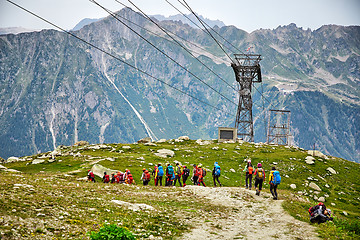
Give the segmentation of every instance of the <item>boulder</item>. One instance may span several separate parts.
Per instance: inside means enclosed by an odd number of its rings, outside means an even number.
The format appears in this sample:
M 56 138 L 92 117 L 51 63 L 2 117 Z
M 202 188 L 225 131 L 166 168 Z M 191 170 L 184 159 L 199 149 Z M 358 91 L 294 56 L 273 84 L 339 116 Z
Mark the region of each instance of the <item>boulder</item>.
M 315 163 L 315 158 L 311 156 L 307 156 L 305 159 L 305 163 L 306 163 L 310 165 L 316 164 Z
M 197 144 L 202 145 L 208 145 L 214 143 L 211 141 L 198 139 L 196 142 Z
M 122 149 L 131 149 L 131 147 L 129 146 L 122 146 Z
M 104 175 L 104 172 L 107 172 L 107 174 L 111 175 L 111 173 L 115 173 L 119 171 L 117 170 L 113 170 L 105 167 L 99 164 L 95 164 L 91 169 L 91 170 L 94 174 L 95 175 L 99 176 L 101 179 Z
M 174 151 L 167 149 L 159 149 L 159 151 L 158 149 L 156 153 L 154 153 L 154 154 L 159 157 L 166 158 L 169 156 L 172 157 L 175 155 Z
M 42 159 L 36 159 L 32 161 L 32 164 L 38 164 L 43 163 L 46 161 Z
M 296 187 L 296 184 L 290 184 L 290 186 L 292 189 L 296 189 L 297 185 Z
M 231 172 L 235 173 L 236 171 L 235 170 L 231 168 L 230 171 Z
M 141 139 L 138 141 L 136 142 L 139 143 L 151 143 L 152 141 L 153 140 L 149 137 L 144 137 L 146 138 Z
M 166 142 L 166 139 L 161 139 L 156 142 L 158 143 L 162 143 Z
M 316 184 L 312 182 L 309 184 L 309 187 L 313 189 L 318 191 L 322 191 L 320 187 Z
M 89 145 L 89 142 L 85 141 L 79 141 L 75 143 L 74 146 L 84 146 Z
M 9 157 L 6 162 L 7 163 L 15 162 L 19 161 L 19 158 L 17 157 Z
M 325 200 L 325 197 L 319 197 L 318 200 L 320 202 L 325 202 L 326 198 Z
M 327 159 L 327 156 L 319 151 L 317 150 L 308 150 L 308 151 L 307 153 L 312 156 L 317 157 L 324 158 L 322 159 Z
M 333 168 L 329 167 L 326 169 L 326 170 L 330 172 L 332 174 L 337 174 L 337 173 Z
M 181 136 L 177 139 L 180 140 L 187 141 L 191 139 L 187 136 Z

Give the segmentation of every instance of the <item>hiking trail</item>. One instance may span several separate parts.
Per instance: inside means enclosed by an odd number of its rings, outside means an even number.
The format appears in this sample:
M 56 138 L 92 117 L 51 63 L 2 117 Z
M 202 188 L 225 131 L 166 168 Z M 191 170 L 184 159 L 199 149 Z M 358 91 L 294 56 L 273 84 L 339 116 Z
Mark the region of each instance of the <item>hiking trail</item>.
M 245 239 L 308 239 L 312 240 L 319 239 L 314 227 L 307 223 L 297 220 L 286 212 L 281 205 L 283 200 L 273 200 L 270 194 L 263 190 L 260 196 L 255 196 L 255 191 L 239 188 L 222 187 L 218 188 L 207 187 L 187 186 L 187 190 L 198 196 L 203 198 L 210 203 L 220 206 L 232 207 L 233 209 L 227 217 L 213 216 L 205 221 L 204 218 L 191 219 L 191 222 L 195 222 L 196 227 L 189 232 L 184 234 L 180 239 Z

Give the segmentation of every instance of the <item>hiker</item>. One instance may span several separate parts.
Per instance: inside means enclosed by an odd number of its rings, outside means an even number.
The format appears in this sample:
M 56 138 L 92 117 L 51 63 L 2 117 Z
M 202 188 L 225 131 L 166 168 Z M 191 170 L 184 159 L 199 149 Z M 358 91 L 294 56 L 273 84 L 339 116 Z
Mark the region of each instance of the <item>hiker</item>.
M 186 184 L 186 181 L 190 174 L 190 169 L 188 169 L 184 164 L 183 169 L 183 173 L 182 177 L 183 181 L 183 185 L 185 188 Z
M 90 170 L 88 170 L 88 176 L 87 174 L 88 178 L 88 181 L 96 182 L 95 181 L 94 173 Z
M 324 223 L 327 221 L 332 221 L 333 219 L 331 216 L 331 210 L 326 208 L 326 206 L 321 202 L 317 205 L 309 208 L 310 222 L 312 223 L 316 223 L 321 224 L 319 223 Z
M 141 177 L 142 182 L 143 180 L 143 185 L 146 186 L 147 186 L 150 180 L 150 175 L 149 171 L 144 168 L 143 169 L 143 173 Z
M 192 178 L 191 178 L 194 184 L 194 185 L 198 185 L 198 176 L 199 178 L 198 173 L 198 168 L 195 163 L 194 165 L 193 163 L 193 171 Z
M 258 195 L 259 196 L 262 189 L 263 182 L 265 181 L 265 171 L 262 167 L 262 164 L 260 163 L 257 164 L 257 169 L 256 169 L 254 174 L 255 178 L 255 185 L 256 195 Z M 256 187 L 259 186 L 259 188 Z
M 103 179 L 103 183 L 109 183 L 110 181 L 110 177 L 105 171 L 104 174 L 102 181 Z
M 200 186 L 200 182 L 205 188 L 206 186 L 204 182 L 203 179 L 206 175 L 206 170 L 202 168 L 202 164 L 199 164 L 198 167 L 198 186 Z
M 125 184 L 125 174 L 119 171 L 118 170 L 117 177 L 117 183 L 123 184 L 124 182 Z
M 111 182 L 112 184 L 115 183 L 116 180 L 115 175 L 113 172 L 111 175 Z
M 251 163 L 251 160 L 248 160 L 247 164 L 244 170 L 242 171 L 245 172 L 246 172 L 246 179 L 245 177 L 246 185 L 246 189 L 247 189 L 251 190 L 252 186 L 252 181 L 253 171 L 253 167 Z M 249 185 L 248 183 L 249 181 Z
M 125 174 L 125 183 L 128 184 L 135 184 L 135 182 L 131 173 L 130 170 L 126 169 Z
M 165 186 L 172 186 L 172 182 L 174 175 L 174 170 L 173 166 L 169 163 L 167 163 L 166 172 L 166 181 Z
M 281 181 L 281 179 L 279 171 L 277 171 L 275 167 L 272 167 L 269 178 L 270 190 L 271 193 L 273 197 L 273 200 L 277 200 L 278 199 L 277 188 Z
M 178 162 L 177 161 L 175 168 L 175 175 L 174 184 L 172 185 L 176 186 L 176 182 L 178 181 L 181 188 L 182 186 L 181 179 L 182 173 L 183 175 L 182 168 Z
M 162 168 L 161 163 L 158 164 L 158 165 L 156 177 L 157 179 L 155 185 L 158 186 L 159 182 L 161 187 L 162 185 L 162 180 L 164 173 L 163 166 Z
M 212 174 L 214 185 L 215 188 L 216 186 L 216 181 L 218 182 L 220 187 L 222 186 L 220 181 L 219 180 L 220 175 L 221 173 L 221 169 L 218 163 L 219 162 L 215 162 L 214 164 L 214 168 L 213 169 Z
M 153 171 L 152 170 L 152 175 L 154 178 L 154 185 L 157 186 L 157 179 L 158 167 L 159 166 L 155 165 Z

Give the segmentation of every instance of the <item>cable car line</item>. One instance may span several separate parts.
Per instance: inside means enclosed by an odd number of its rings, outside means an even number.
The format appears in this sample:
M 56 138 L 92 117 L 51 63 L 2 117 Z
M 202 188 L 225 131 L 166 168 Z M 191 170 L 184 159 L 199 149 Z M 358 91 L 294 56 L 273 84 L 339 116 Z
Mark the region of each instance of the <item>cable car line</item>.
M 170 2 L 167 0 L 165 0 L 166 2 L 181 14 L 196 26 L 201 30 L 208 35 L 210 35 L 204 29 L 195 22 L 184 13 L 175 6 Z M 223 37 L 210 26 L 204 22 L 209 28 L 219 36 L 230 45 L 235 49 L 240 52 L 242 53 L 242 51 L 240 50 L 235 46 Z M 225 45 L 222 45 L 230 51 L 232 52 L 232 50 Z M 178 1 L 181 4 L 187 9 L 189 10 L 184 4 Z
M 208 53 L 219 60 L 224 61 L 223 59 L 215 55 L 213 54 L 215 53 L 210 52 L 206 49 L 199 45 L 184 38 L 171 31 L 166 28 L 163 27 L 164 29 L 178 38 Z M 147 20 L 148 20 L 146 17 L 138 12 L 135 11 L 131 8 L 125 4 L 119 1 L 120 0 L 115 0 L 116 2 L 129 9 L 143 18 Z M 137 26 L 142 28 L 147 31 L 152 33 L 157 36 L 162 38 L 174 44 L 173 42 L 168 39 L 161 36 L 147 29 L 142 27 L 139 25 L 137 25 Z M 199 55 L 201 55 L 201 53 L 199 53 L 193 50 L 189 50 Z M 131 22 L 131 21 L 123 17 L 121 18 L 123 18 L 130 22 Z M 133 22 L 131 23 L 135 24 L 137 23 L 133 23 Z M 120 16 L 119 14 L 118 16 Z
M 235 91 L 236 91 L 236 89 L 215 72 L 200 60 L 193 55 L 189 50 L 173 37 L 163 28 L 153 20 L 145 13 L 130 0 L 127 1 L 129 2 L 138 10 L 150 21 L 160 29 L 172 39 L 182 48 L 186 51 L 195 59 L 205 67 L 211 72 L 215 75 L 222 81 L 230 87 Z
M 133 29 L 121 20 L 111 11 L 101 5 L 94 0 L 88 0 L 91 2 L 95 4 L 111 15 L 114 18 L 124 25 L 134 33 L 142 39 L 148 43 L 157 50 L 161 53 L 167 57 L 177 65 L 194 77 L 201 82 L 210 88 L 215 92 L 217 93 L 225 99 L 234 104 L 234 105 L 238 105 L 237 104 L 221 93 L 208 84 L 190 71 L 179 63 L 174 59 L 167 54 L 145 38 L 140 34 Z
M 231 62 L 235 64 L 235 62 L 228 54 L 217 40 L 210 32 L 206 27 L 201 20 L 196 14 L 190 7 L 186 2 L 187 1 L 183 0 L 187 7 L 190 12 L 192 12 L 192 13 L 198 20 L 204 28 L 208 33 L 212 39 L 213 39 L 226 55 L 231 61 Z M 181 3 L 179 0 L 178 1 Z
M 10 0 L 5 0 L 17 7 L 23 10 L 36 17 L 49 24 L 67 34 L 79 40 L 84 43 L 101 52 L 113 58 L 134 69 L 149 77 L 162 83 L 173 89 L 182 93 L 208 106 L 218 110 L 227 113 L 230 117 L 230 115 L 233 116 L 233 113 L 231 113 L 213 105 L 206 102 L 188 93 L 169 84 L 159 78 L 155 77 L 141 69 L 135 66 L 110 53 L 91 43 L 79 37 L 73 33 L 62 28 L 51 22 L 40 16 Z

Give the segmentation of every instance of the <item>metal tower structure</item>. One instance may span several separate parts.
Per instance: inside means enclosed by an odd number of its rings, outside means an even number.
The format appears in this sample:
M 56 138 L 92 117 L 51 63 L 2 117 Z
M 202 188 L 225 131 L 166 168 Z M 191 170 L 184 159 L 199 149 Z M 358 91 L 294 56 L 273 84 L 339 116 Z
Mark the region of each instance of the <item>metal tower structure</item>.
M 235 126 L 238 130 L 237 137 L 246 141 L 254 141 L 253 121 L 252 112 L 252 98 L 251 94 L 252 90 L 252 85 L 255 81 L 256 83 L 262 82 L 261 71 L 259 63 L 261 59 L 261 55 L 255 54 L 234 54 L 236 61 L 231 65 L 235 73 L 236 80 L 239 84 L 239 101 L 235 124 Z
M 290 138 L 290 118 L 291 112 L 287 110 L 269 110 L 268 130 L 267 139 L 267 143 L 270 144 L 286 145 L 290 145 L 289 136 Z

